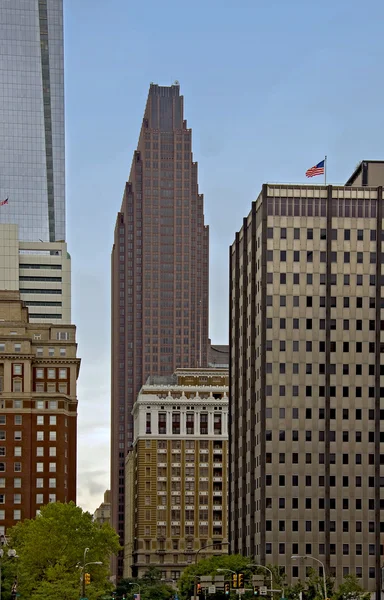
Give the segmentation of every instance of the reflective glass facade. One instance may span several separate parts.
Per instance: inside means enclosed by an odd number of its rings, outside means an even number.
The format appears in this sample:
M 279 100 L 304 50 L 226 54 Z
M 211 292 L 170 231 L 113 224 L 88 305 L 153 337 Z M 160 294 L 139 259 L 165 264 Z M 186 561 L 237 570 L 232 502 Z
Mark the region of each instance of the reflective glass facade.
M 10 223 L 19 225 L 19 236 L 22 241 L 56 241 L 65 239 L 65 154 L 64 131 L 64 72 L 63 49 L 63 0 L 0 0 L 0 202 L 8 197 L 8 204 L 0 207 L 0 223 Z

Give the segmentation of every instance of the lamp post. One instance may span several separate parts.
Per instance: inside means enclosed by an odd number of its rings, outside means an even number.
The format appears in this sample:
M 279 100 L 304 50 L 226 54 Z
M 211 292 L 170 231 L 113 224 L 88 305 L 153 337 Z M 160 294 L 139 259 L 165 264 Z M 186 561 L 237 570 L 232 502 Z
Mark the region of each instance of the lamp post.
M 269 572 L 270 576 L 270 588 L 272 594 L 273 584 L 273 574 L 271 570 L 267 567 L 263 565 L 257 564 L 250 564 L 246 566 L 249 567 L 255 567 L 264 569 Z
M 290 557 L 292 558 L 290 559 L 294 560 L 302 558 L 305 559 L 309 558 L 317 562 L 321 565 L 323 572 L 324 600 L 327 600 L 327 591 L 326 580 L 325 567 L 322 561 L 317 558 L 310 555 L 294 555 Z
M 217 546 L 219 543 L 222 545 L 229 545 L 229 542 L 217 542 L 217 543 L 210 544 L 200 548 L 196 551 L 195 556 L 195 567 L 197 566 L 198 556 L 201 551 L 210 548 Z M 194 583 L 194 600 L 197 600 L 197 575 L 195 572 Z
M 100 561 L 94 561 L 86 563 L 86 557 L 87 553 L 89 550 L 89 548 L 85 548 L 83 558 L 83 565 L 80 567 L 81 571 L 81 576 L 82 594 L 82 598 L 85 598 L 85 574 L 84 572 L 86 567 L 93 564 L 97 565 L 101 565 L 104 564 Z
M 139 596 L 141 599 L 141 589 L 139 584 L 135 582 L 132 582 L 128 584 L 131 585 L 136 585 L 139 589 Z

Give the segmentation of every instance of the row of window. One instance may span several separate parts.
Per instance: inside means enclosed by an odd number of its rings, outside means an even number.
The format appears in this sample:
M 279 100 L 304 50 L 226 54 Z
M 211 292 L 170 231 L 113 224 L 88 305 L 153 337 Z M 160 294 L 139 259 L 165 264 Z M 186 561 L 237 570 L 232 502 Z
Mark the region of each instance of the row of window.
M 350 485 L 356 487 L 362 487 L 363 478 L 359 476 L 354 477 L 342 476 L 342 483 L 343 487 L 347 487 Z M 339 487 L 340 483 L 340 478 L 333 475 L 329 476 L 330 482 L 330 487 Z M 364 479 L 365 485 L 368 478 L 368 487 L 375 488 L 375 477 L 371 476 L 367 477 L 365 475 Z M 277 475 L 276 478 L 280 487 L 286 485 L 286 475 Z M 325 476 L 321 475 L 318 478 L 318 482 L 312 484 L 321 487 L 325 487 Z M 266 486 L 273 486 L 273 476 L 268 474 L 265 476 Z M 292 475 L 292 486 L 299 486 L 299 475 Z M 306 463 L 311 465 L 312 459 L 312 454 L 306 454 Z M 380 477 L 380 487 L 384 487 L 384 477 Z
M 48 432 L 49 438 L 48 436 L 49 441 L 56 441 L 57 437 L 57 432 L 55 431 L 50 431 Z M 16 441 L 21 441 L 22 439 L 22 431 L 14 431 L 14 434 L 13 439 Z M 36 440 L 39 441 L 44 441 L 44 431 L 37 431 L 36 434 Z M 0 441 L 5 441 L 6 439 L 6 431 L 4 430 L 0 430 Z
M 371 229 L 367 230 L 361 229 L 345 229 L 343 230 L 331 229 L 331 240 L 338 240 L 338 236 L 342 236 L 342 231 L 344 231 L 344 236 L 343 234 L 344 241 L 351 241 L 351 230 L 352 232 L 352 239 L 354 238 L 358 241 L 364 241 L 364 232 L 367 238 L 369 236 L 370 241 L 376 241 L 376 229 Z M 322 240 L 326 240 L 326 236 L 327 232 L 326 229 L 314 228 L 301 229 L 299 228 L 293 228 L 293 239 L 299 240 L 303 237 L 308 240 L 318 239 Z M 280 230 L 280 239 L 287 239 L 287 234 L 292 233 L 292 229 L 281 227 Z M 274 233 L 279 230 L 276 228 L 267 227 L 267 239 L 273 239 Z M 382 238 L 384 242 L 384 234 L 382 231 Z
M 322 533 L 325 532 L 325 521 L 317 521 L 318 527 L 315 529 L 315 522 L 311 520 L 302 521 L 294 520 L 290 522 L 292 532 L 298 532 L 300 528 L 306 532 L 311 532 L 317 530 Z M 286 530 L 286 521 L 278 521 L 277 523 L 267 519 L 266 524 L 266 531 L 272 531 L 274 522 L 278 527 L 278 532 L 286 532 L 288 528 Z M 355 532 L 359 533 L 363 532 L 363 521 L 355 521 Z M 342 527 L 343 533 L 349 533 L 351 524 L 347 521 L 344 521 Z M 329 528 L 329 532 L 336 532 L 337 528 L 336 521 L 330 521 Z M 368 525 L 368 529 L 370 533 L 374 533 L 374 523 L 372 520 Z
M 343 364 L 328 364 L 328 373 L 334 375 L 338 372 L 343 375 L 353 374 L 353 367 L 355 371 L 355 375 L 363 375 L 363 365 L 359 364 L 355 365 Z M 266 363 L 266 373 L 270 375 L 273 371 L 273 365 L 278 369 L 280 374 L 284 374 L 288 371 L 292 370 L 292 374 L 300 374 L 300 363 Z M 301 371 L 305 370 L 305 374 L 309 375 L 318 371 L 319 374 L 326 374 L 326 365 L 323 363 L 312 365 L 311 363 L 301 364 Z M 375 375 L 375 364 L 365 365 L 365 374 L 371 375 Z M 384 375 L 384 364 L 380 366 L 380 375 Z
M 328 431 L 328 441 L 333 442 L 340 441 L 340 439 L 344 442 L 352 441 L 353 432 L 347 431 L 338 432 L 336 437 L 336 431 Z M 318 431 L 318 438 L 312 430 L 308 430 L 300 433 L 304 436 L 304 440 L 307 442 L 315 441 L 324 442 L 326 437 L 324 430 Z M 279 431 L 275 431 L 275 435 L 279 441 L 284 441 L 288 438 L 286 430 L 281 430 Z M 355 442 L 362 442 L 362 432 L 357 430 L 354 434 Z M 273 437 L 273 430 L 266 430 L 265 435 L 266 441 L 272 441 Z M 292 441 L 299 441 L 299 431 L 295 429 L 292 433 Z M 361 455 L 356 454 L 356 464 L 361 464 Z M 368 441 L 374 441 L 374 432 L 370 432 L 372 435 L 368 437 Z M 384 442 L 384 432 L 380 432 L 380 440 Z M 342 455 L 344 464 L 348 464 L 348 462 L 344 462 L 344 460 L 349 460 Z M 375 455 L 367 455 L 370 457 Z M 384 461 L 384 454 L 383 459 Z
M 36 494 L 36 504 L 40 504 L 41 505 L 45 503 L 45 495 L 43 494 Z M 21 494 L 14 494 L 14 500 L 13 504 L 21 504 Z M 51 493 L 49 494 L 48 495 L 48 501 L 49 503 L 56 502 L 56 494 L 52 493 Z M 6 510 L 4 509 L 0 509 L 0 521 L 5 520 L 6 516 Z M 13 516 L 14 514 L 17 511 L 13 511 Z M 13 518 L 15 519 L 14 515 Z
M 170 443 L 172 450 L 181 450 L 182 446 L 182 440 L 171 440 Z M 209 440 L 198 440 L 200 451 L 209 449 Z M 186 449 L 195 449 L 196 445 L 196 440 L 185 440 L 184 443 Z M 167 449 L 168 442 L 165 440 L 157 440 L 157 449 Z M 222 441 L 216 439 L 213 444 L 213 450 L 222 450 Z M 146 448 L 151 448 L 152 442 L 151 440 L 145 440 Z
M 50 415 L 46 417 L 43 415 L 37 415 L 36 417 L 36 421 L 37 425 L 44 425 L 45 421 L 45 417 L 49 423 L 49 425 L 56 425 L 57 423 L 57 419 L 56 415 Z M 22 415 L 14 415 L 14 424 L 17 425 L 21 425 L 22 423 Z M 6 425 L 7 421 L 7 415 L 2 414 L 4 415 L 0 415 L 0 425 Z M 53 401 L 56 402 L 57 404 L 57 401 Z M 16 402 L 18 401 L 13 401 Z
M 375 510 L 375 499 L 373 498 L 366 499 L 356 498 L 355 500 L 348 498 L 343 498 L 338 500 L 341 505 L 343 510 L 348 510 L 353 508 L 353 504 L 356 510 L 363 510 L 363 503 L 368 510 Z M 277 499 L 275 497 L 275 501 L 278 500 L 278 509 L 284 509 L 288 507 L 288 499 L 285 497 L 281 497 Z M 311 497 L 304 499 L 304 505 L 306 509 L 310 509 L 315 508 L 315 503 Z M 293 497 L 291 500 L 291 505 L 292 509 L 299 509 L 299 498 Z M 337 498 L 330 498 L 329 500 L 331 509 L 337 509 Z M 318 509 L 325 509 L 325 499 L 321 497 L 322 498 L 318 498 Z M 273 502 L 273 498 L 266 498 L 266 508 L 272 508 Z M 343 521 L 342 524 L 343 531 L 348 531 L 349 521 Z M 380 510 L 384 509 L 384 499 L 380 499 Z
M 58 355 L 61 357 L 65 357 L 66 355 L 66 348 L 60 348 L 58 349 L 53 347 L 49 347 L 48 350 L 48 356 L 51 357 Z M 42 347 L 38 347 L 37 349 L 36 347 L 36 355 L 37 357 L 41 357 L 45 354 L 44 350 L 46 350 L 46 349 Z
M 364 352 L 368 351 L 369 353 L 374 354 L 375 352 L 375 342 L 368 342 L 355 341 L 346 341 L 337 343 L 336 341 L 330 341 L 330 353 L 338 352 L 342 346 L 342 351 L 348 353 L 354 349 L 356 353 L 362 353 L 364 347 Z M 325 341 L 319 341 L 317 348 L 316 346 L 316 342 L 312 341 L 302 341 L 302 349 L 305 342 L 305 351 L 308 352 L 317 351 L 321 353 L 325 352 L 326 348 Z M 266 351 L 273 351 L 273 343 L 274 341 L 276 346 L 279 342 L 279 350 L 283 352 L 287 350 L 288 342 L 287 340 L 281 340 L 279 341 L 270 339 L 266 341 Z M 294 352 L 300 352 L 300 340 L 292 340 L 291 350 Z
M 186 413 L 172 412 L 172 423 L 171 430 L 172 434 L 181 434 L 181 419 L 183 416 L 183 421 L 185 428 L 187 434 L 194 434 L 195 432 L 195 413 Z M 167 434 L 167 413 L 163 412 L 158 413 L 158 434 Z M 199 432 L 196 431 L 196 433 L 204 434 L 208 434 L 208 413 L 199 413 Z M 221 435 L 222 431 L 222 415 L 218 413 L 214 413 L 213 418 L 213 428 L 215 434 Z M 151 434 L 151 413 L 146 413 L 146 433 Z
M 316 296 L 314 299 L 313 296 L 291 296 L 279 295 L 279 307 L 285 307 L 290 305 L 294 307 L 300 308 L 300 303 L 305 305 L 306 308 L 312 308 L 316 305 L 321 308 L 326 308 L 326 296 Z M 365 308 L 375 309 L 376 304 L 375 297 L 365 298 L 359 297 L 355 297 L 352 299 L 356 308 L 364 309 Z M 332 308 L 336 308 L 342 304 L 343 308 L 352 308 L 352 303 L 349 297 L 345 296 L 341 297 L 329 297 L 329 303 Z M 267 295 L 266 300 L 266 306 L 273 306 L 273 300 L 278 298 L 275 296 Z M 384 298 L 380 301 L 384 309 Z M 364 303 L 367 306 L 363 306 Z
M 268 263 L 278 258 L 280 262 L 301 262 L 314 263 L 314 256 L 319 255 L 319 263 L 327 263 L 327 254 L 325 251 L 311 250 L 267 250 L 266 254 Z M 332 251 L 330 254 L 330 262 L 333 263 L 343 262 L 345 264 L 351 263 L 351 258 L 356 260 L 356 264 L 363 264 L 364 260 L 364 254 L 367 259 L 368 257 L 368 252 L 352 252 Z M 376 252 L 369 252 L 369 264 L 376 264 Z
M 342 397 L 349 397 L 351 391 L 353 396 L 360 398 L 362 397 L 362 387 L 358 386 L 355 388 L 351 386 L 350 388 L 346 386 L 335 386 L 331 385 L 329 389 L 329 397 L 336 397 L 336 389 L 342 390 Z M 325 386 L 318 386 L 318 390 L 315 395 L 321 397 L 325 397 Z M 280 385 L 279 388 L 279 396 L 285 397 L 288 386 Z M 305 394 L 308 398 L 312 397 L 313 387 L 315 386 L 305 386 Z M 368 398 L 375 398 L 375 387 L 369 386 L 368 389 Z M 266 396 L 273 396 L 272 389 L 273 391 L 273 385 L 266 385 Z M 292 396 L 299 396 L 299 386 L 292 386 Z M 380 397 L 384 397 L 384 388 L 380 386 Z M 384 411 L 380 411 L 380 419 L 384 419 Z M 373 416 L 369 418 L 374 419 L 373 413 L 369 413 Z M 360 411 L 363 409 L 356 409 L 356 411 Z M 361 413 L 355 413 L 362 415 L 362 411 Z M 362 418 L 362 416 L 355 418 Z
M 305 329 L 310 330 L 314 329 L 325 330 L 329 328 L 332 330 L 336 330 L 338 324 L 343 326 L 343 330 L 359 331 L 363 331 L 363 323 L 364 325 L 364 330 L 376 332 L 376 321 L 373 319 L 350 319 L 330 319 L 329 324 L 327 324 L 325 319 L 299 318 L 285 319 L 287 318 L 279 318 L 279 329 L 282 330 L 289 329 L 289 325 L 291 324 L 293 330 Z M 278 318 L 276 315 L 274 319 L 270 317 L 266 319 L 266 328 L 272 330 L 275 318 L 275 325 Z M 380 321 L 380 327 L 381 331 L 384 331 L 384 321 Z
M 68 379 L 68 368 L 36 368 L 35 373 L 37 379 L 64 379 L 64 380 Z M 20 374 L 16 373 L 14 370 L 14 374 Z M 21 370 L 20 373 L 21 375 Z

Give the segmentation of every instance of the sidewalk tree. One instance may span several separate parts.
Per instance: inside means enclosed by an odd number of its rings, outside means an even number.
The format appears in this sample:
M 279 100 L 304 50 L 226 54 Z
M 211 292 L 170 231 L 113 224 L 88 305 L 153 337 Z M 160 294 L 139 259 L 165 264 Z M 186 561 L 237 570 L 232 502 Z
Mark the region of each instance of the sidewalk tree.
M 89 548 L 85 562 L 101 562 L 101 565 L 88 565 L 87 570 L 91 575 L 91 584 L 87 586 L 87 597 L 92 600 L 110 591 L 112 587 L 108 579 L 110 557 L 119 551 L 118 536 L 109 524 L 100 525 L 93 521 L 92 515 L 74 504 L 51 503 L 43 507 L 36 518 L 18 523 L 9 532 L 11 546 L 17 550 L 18 578 L 19 582 L 18 589 L 22 597 L 27 597 L 31 600 L 78 600 L 80 592 L 80 580 L 85 548 Z

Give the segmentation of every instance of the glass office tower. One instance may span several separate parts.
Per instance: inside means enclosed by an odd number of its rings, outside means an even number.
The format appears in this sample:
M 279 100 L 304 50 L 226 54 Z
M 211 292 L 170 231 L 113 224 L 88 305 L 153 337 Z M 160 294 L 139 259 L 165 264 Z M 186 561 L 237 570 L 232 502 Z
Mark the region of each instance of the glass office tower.
M 63 48 L 63 0 L 0 0 L 0 203 L 8 198 L 8 203 L 0 205 L 0 223 L 10 223 L 19 225 L 19 236 L 21 241 L 56 241 L 65 239 L 65 159 L 64 136 L 64 71 Z

